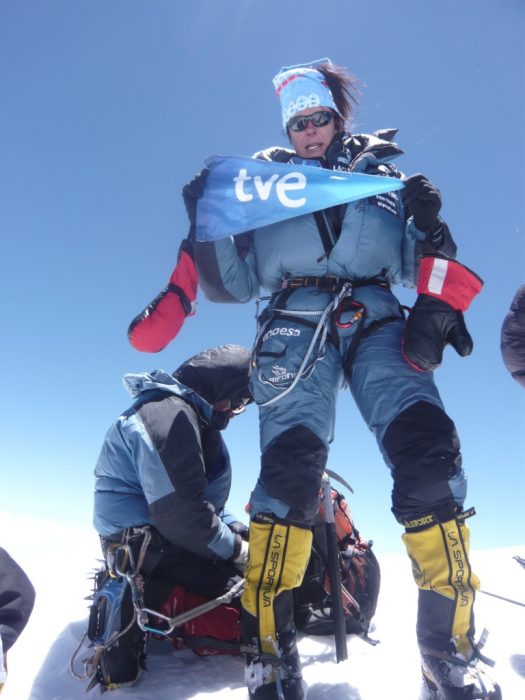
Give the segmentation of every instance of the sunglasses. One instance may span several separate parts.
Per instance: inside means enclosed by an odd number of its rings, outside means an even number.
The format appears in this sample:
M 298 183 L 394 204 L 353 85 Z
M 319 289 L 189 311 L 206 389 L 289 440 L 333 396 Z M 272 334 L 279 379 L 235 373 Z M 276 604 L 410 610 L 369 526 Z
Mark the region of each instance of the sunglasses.
M 332 111 L 328 110 L 321 110 L 309 115 L 292 117 L 289 121 L 287 126 L 291 131 L 298 132 L 304 131 L 307 127 L 310 121 L 315 127 L 324 127 L 332 121 L 333 117 Z

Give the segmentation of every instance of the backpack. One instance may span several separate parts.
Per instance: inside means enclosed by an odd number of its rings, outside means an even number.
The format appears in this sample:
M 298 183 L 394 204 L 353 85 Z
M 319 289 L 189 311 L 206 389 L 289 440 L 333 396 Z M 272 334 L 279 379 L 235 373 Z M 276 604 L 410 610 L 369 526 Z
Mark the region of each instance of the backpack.
M 196 654 L 200 656 L 213 655 L 240 655 L 241 651 L 240 616 L 240 607 L 238 599 L 228 604 L 221 604 L 213 609 L 190 620 L 172 632 L 167 639 L 175 649 L 190 648 Z M 174 587 L 169 596 L 162 605 L 160 612 L 168 617 L 172 617 L 191 610 L 213 599 L 191 592 L 184 586 L 179 584 Z
M 380 586 L 380 569 L 378 561 L 372 550 L 373 541 L 367 541 L 356 528 L 347 502 L 344 496 L 332 487 L 331 492 L 339 554 L 346 631 L 366 637 L 376 609 Z M 324 511 L 325 504 L 321 500 L 321 505 L 313 526 L 313 542 L 310 560 L 301 586 L 294 590 L 295 620 L 296 627 L 307 634 L 318 635 L 333 634 L 334 630 L 331 606 L 331 595 L 327 572 L 327 544 Z

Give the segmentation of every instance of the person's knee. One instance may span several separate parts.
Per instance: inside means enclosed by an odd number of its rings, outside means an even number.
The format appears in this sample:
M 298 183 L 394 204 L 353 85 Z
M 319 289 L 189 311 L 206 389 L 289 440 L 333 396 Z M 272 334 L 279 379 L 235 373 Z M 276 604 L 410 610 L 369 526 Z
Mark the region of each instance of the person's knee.
M 325 443 L 311 430 L 303 425 L 296 425 L 280 434 L 263 452 L 261 462 L 261 480 L 267 493 L 273 498 L 277 498 L 289 505 L 291 510 L 289 516 L 292 520 L 307 521 L 313 518 L 318 509 L 319 494 L 322 476 L 327 461 L 328 449 Z
M 402 412 L 390 423 L 383 438 L 383 448 L 393 466 L 393 511 L 397 519 L 402 522 L 407 519 L 433 512 L 443 511 L 442 516 L 451 515 L 457 506 L 462 507 L 466 489 L 460 450 L 460 442 L 453 422 L 440 407 L 425 401 L 418 401 Z

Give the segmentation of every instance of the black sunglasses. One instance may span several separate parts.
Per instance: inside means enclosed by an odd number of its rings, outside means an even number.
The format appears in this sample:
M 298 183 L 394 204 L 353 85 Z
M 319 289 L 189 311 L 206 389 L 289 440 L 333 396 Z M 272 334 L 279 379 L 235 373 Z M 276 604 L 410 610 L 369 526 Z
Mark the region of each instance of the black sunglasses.
M 333 115 L 332 111 L 328 110 L 321 110 L 305 116 L 295 116 L 290 119 L 287 126 L 291 131 L 298 132 L 304 131 L 307 127 L 308 123 L 311 122 L 316 127 L 324 127 L 332 121 Z

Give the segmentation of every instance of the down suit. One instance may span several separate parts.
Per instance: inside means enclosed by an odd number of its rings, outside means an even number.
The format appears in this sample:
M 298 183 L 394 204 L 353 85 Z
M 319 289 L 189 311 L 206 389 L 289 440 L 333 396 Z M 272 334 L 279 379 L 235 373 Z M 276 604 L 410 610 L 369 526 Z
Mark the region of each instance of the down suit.
M 320 486 L 333 436 L 337 393 L 347 385 L 362 416 L 374 436 L 393 477 L 392 511 L 405 528 L 404 540 L 419 590 L 417 634 L 422 654 L 432 649 L 447 653 L 457 650 L 469 659 L 474 628 L 472 608 L 478 581 L 468 565 L 469 534 L 463 510 L 467 482 L 462 468 L 459 439 L 453 422 L 446 413 L 431 372 L 422 372 L 407 361 L 403 353 L 404 310 L 391 289 L 397 284 L 416 288 L 422 256 L 440 256 L 451 261 L 457 250 L 446 224 L 441 219 L 429 234 L 417 228 L 413 216 L 406 215 L 398 192 L 391 192 L 309 214 L 303 215 L 216 242 L 194 242 L 193 251 L 201 285 L 208 299 L 216 302 L 246 303 L 267 290 L 270 294 L 257 302 L 268 302 L 258 316 L 257 333 L 252 353 L 251 390 L 260 414 L 261 469 L 250 499 L 250 549 L 246 588 L 242 598 L 244 639 L 255 651 L 247 654 L 246 683 L 253 700 L 277 697 L 281 683 L 285 698 L 297 700 L 304 698 L 293 620 L 292 590 L 301 584 L 310 551 L 310 526 L 319 505 Z M 369 135 L 344 135 L 343 144 L 344 170 L 392 178 L 403 177 L 392 162 L 402 151 L 393 141 L 396 130 L 385 130 Z M 270 148 L 255 155 L 266 160 L 327 167 L 327 159 L 305 161 L 288 149 Z
M 401 341 L 405 315 L 391 288 L 400 283 L 410 288 L 416 285 L 420 255 L 438 251 L 454 258 L 456 248 L 444 223 L 436 246 L 404 216 L 400 194 L 391 192 L 312 214 L 304 215 L 255 230 L 249 234 L 212 243 L 194 243 L 194 253 L 201 285 L 210 300 L 220 302 L 247 302 L 260 294 L 261 288 L 270 291 L 269 303 L 259 317 L 251 381 L 253 395 L 260 408 L 261 472 L 251 499 L 252 513 L 267 512 L 300 523 L 310 523 L 317 506 L 319 486 L 332 438 L 337 394 L 345 380 L 366 423 L 373 432 L 394 479 L 393 511 L 400 523 L 425 515 L 430 511 L 462 507 L 465 495 L 465 478 L 461 466 L 458 438 L 452 421 L 446 415 L 431 373 L 418 372 L 403 359 Z M 385 130 L 376 134 L 348 136 L 344 145 L 351 155 L 350 171 L 389 177 L 401 177 L 392 160 L 403 152 L 392 140 L 395 130 Z M 262 158 L 303 163 L 288 149 L 270 149 L 257 155 Z

